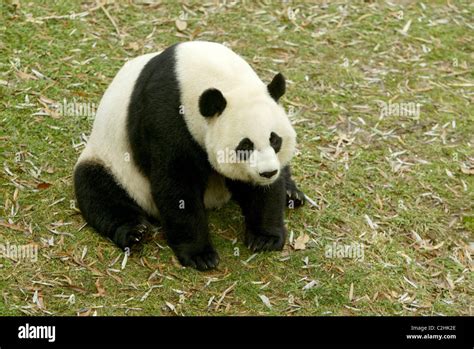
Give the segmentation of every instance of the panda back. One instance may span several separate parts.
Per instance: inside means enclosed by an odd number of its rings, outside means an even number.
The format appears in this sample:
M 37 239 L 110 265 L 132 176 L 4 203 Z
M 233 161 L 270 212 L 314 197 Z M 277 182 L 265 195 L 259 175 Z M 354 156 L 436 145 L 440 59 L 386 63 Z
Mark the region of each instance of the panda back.
M 152 199 L 149 180 L 143 176 L 134 163 L 126 129 L 129 103 L 137 79 L 144 67 L 152 58 L 161 52 L 157 52 L 140 56 L 129 61 L 121 68 L 104 94 L 97 109 L 92 131 L 85 148 L 76 164 L 86 161 L 92 161 L 104 165 L 117 181 L 139 205 L 151 214 L 157 214 L 156 207 Z

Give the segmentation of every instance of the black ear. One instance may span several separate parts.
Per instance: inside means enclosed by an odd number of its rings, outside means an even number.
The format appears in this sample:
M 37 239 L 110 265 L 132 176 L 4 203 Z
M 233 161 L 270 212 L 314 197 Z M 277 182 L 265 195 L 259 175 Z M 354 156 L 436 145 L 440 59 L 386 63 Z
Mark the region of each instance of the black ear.
M 286 85 L 284 76 L 280 73 L 278 73 L 267 87 L 268 91 L 270 95 L 274 100 L 278 102 L 279 98 L 285 93 Z
M 211 88 L 203 92 L 199 99 L 199 109 L 201 114 L 205 117 L 210 117 L 214 116 L 219 115 L 223 112 L 227 104 L 226 100 L 221 92 L 217 89 Z

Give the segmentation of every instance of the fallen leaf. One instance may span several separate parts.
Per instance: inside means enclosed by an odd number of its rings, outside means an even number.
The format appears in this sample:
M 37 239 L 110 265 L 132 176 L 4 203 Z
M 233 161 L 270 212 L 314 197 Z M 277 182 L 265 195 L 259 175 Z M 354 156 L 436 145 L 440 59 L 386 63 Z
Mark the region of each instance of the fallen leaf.
M 373 222 L 371 218 L 367 215 L 368 214 L 364 215 L 365 218 L 367 223 L 370 227 L 371 229 L 375 230 L 379 227 L 378 226 L 375 222 Z
M 452 172 L 447 169 L 445 169 L 445 171 L 448 177 L 453 178 L 454 178 L 454 176 Z
M 175 313 L 176 313 L 176 309 L 175 306 L 171 303 L 167 301 L 165 301 L 166 306 L 172 311 Z
M 78 315 L 78 316 L 82 317 L 86 317 L 91 315 L 92 309 L 86 309 L 82 310 L 79 310 Z
M 43 190 L 48 188 L 52 185 L 49 183 L 43 182 L 38 184 L 37 185 L 37 189 Z
M 317 285 L 317 281 L 315 280 L 313 280 L 307 284 L 303 287 L 303 290 L 308 290 L 312 288 Z
M 473 175 L 474 173 L 474 167 L 466 168 L 468 167 L 461 166 L 461 171 L 465 174 Z
M 136 42 L 130 42 L 127 46 L 127 48 L 132 49 L 134 51 L 138 51 L 140 48 L 140 44 Z
M 407 21 L 407 22 L 401 31 L 401 32 L 403 35 L 407 35 L 408 32 L 410 28 L 412 21 L 411 19 Z
M 184 31 L 187 27 L 187 22 L 179 19 L 178 18 L 175 22 L 176 28 L 177 26 L 178 31 Z
M 440 248 L 444 245 L 445 242 L 443 241 L 434 246 L 429 246 L 427 245 L 423 246 L 422 245 L 423 249 L 430 251 L 436 250 Z
M 121 264 L 121 269 L 123 270 L 126 266 L 128 259 L 129 253 L 130 255 L 130 250 L 127 248 L 124 254 L 124 257 Z
M 260 298 L 264 304 L 266 306 L 271 309 L 272 307 L 272 306 L 268 297 L 264 295 L 259 295 Z
M 25 230 L 25 229 L 18 225 L 11 224 L 1 221 L 0 222 L 0 226 L 6 227 L 13 230 L 24 232 Z
M 57 102 L 44 96 L 40 96 L 39 99 L 39 101 L 43 103 L 48 105 L 51 104 L 57 104 Z
M 37 78 L 44 79 L 47 77 L 40 72 L 34 69 L 31 69 L 32 72 Z
M 309 242 L 310 238 L 307 234 L 302 234 L 295 240 L 294 247 L 295 250 L 305 250 L 306 248 L 306 244 Z
M 17 71 L 16 73 L 19 78 L 23 80 L 37 80 L 38 78 L 36 76 L 26 73 L 22 71 Z
M 95 283 L 96 289 L 97 289 L 97 293 L 95 294 L 93 294 L 93 296 L 98 297 L 104 297 L 106 293 L 105 289 L 104 289 L 100 283 L 100 279 L 98 278 Z

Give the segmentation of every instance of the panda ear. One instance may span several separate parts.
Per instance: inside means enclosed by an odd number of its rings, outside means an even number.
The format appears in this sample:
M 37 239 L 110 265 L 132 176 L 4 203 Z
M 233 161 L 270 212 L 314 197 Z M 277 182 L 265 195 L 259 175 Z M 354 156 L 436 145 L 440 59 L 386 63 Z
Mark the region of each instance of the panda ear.
M 227 102 L 222 93 L 218 89 L 210 88 L 203 92 L 199 99 L 199 107 L 200 113 L 205 117 L 219 116 L 224 110 L 226 108 Z
M 278 73 L 267 87 L 269 94 L 277 103 L 280 98 L 285 93 L 286 85 L 284 76 L 280 73 Z

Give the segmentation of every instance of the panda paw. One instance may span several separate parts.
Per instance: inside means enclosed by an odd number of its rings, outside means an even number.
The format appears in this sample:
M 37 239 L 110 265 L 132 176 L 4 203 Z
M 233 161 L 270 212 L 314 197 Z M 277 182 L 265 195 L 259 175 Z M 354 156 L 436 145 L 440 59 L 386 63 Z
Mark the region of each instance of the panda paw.
M 247 231 L 245 241 L 245 243 L 249 249 L 253 252 L 276 251 L 282 250 L 285 243 L 286 231 L 276 235 L 263 233 L 261 234 L 256 234 L 252 232 Z
M 296 208 L 301 206 L 304 205 L 305 201 L 305 197 L 304 193 L 297 188 L 296 187 L 294 188 L 288 189 L 286 192 L 286 199 L 287 207 L 290 208 Z
M 119 227 L 116 232 L 114 239 L 115 243 L 123 250 L 130 249 L 135 246 L 139 244 L 143 239 L 146 233 L 149 229 L 148 225 L 144 223 L 140 223 L 138 224 L 126 224 Z
M 186 267 L 191 267 L 200 271 L 205 271 L 209 270 L 214 269 L 218 266 L 219 262 L 219 256 L 212 246 L 210 244 L 202 248 L 196 248 L 195 246 L 186 244 L 173 248 L 178 259 L 181 264 Z

